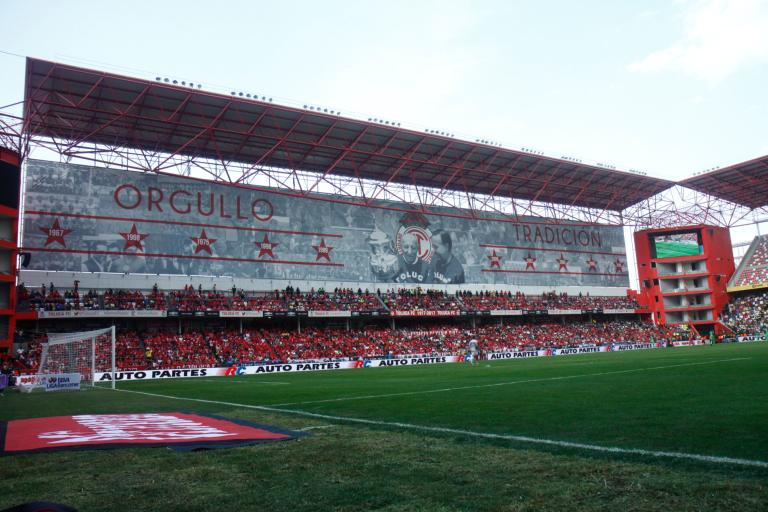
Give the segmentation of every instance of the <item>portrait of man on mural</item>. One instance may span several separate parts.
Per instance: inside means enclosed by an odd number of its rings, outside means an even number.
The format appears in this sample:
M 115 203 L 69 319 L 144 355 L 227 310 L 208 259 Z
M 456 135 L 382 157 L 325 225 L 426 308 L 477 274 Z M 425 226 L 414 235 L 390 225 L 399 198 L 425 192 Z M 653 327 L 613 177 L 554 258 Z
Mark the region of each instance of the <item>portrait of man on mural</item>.
M 465 282 L 465 276 L 463 266 L 452 252 L 453 242 L 450 233 L 444 230 L 440 229 L 434 232 L 432 238 L 432 243 L 434 251 L 434 255 L 432 261 L 432 278 L 434 283 L 445 284 L 460 284 Z
M 400 242 L 401 246 L 401 252 L 399 255 L 399 267 L 394 280 L 399 283 L 424 283 L 429 282 L 429 264 L 419 256 L 419 240 L 415 234 L 410 232 L 407 232 L 402 235 Z

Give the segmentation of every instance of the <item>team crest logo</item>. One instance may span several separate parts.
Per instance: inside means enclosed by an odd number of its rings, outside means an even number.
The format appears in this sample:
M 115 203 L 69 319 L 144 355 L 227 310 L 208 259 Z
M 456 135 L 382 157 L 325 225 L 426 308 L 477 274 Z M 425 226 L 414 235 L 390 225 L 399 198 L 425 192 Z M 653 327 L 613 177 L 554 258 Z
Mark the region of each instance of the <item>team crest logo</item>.
M 422 214 L 414 213 L 410 213 L 403 216 L 400 222 L 401 225 L 397 232 L 395 239 L 395 246 L 396 252 L 412 265 L 418 260 L 430 262 L 434 253 L 434 249 L 432 245 L 432 234 L 428 227 L 429 222 Z

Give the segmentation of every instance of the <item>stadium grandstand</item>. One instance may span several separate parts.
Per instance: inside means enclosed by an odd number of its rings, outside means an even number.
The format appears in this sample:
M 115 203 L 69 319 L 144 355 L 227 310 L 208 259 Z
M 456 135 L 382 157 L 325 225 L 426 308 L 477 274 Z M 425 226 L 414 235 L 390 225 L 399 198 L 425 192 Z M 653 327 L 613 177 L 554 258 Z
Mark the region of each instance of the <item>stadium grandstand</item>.
M 288 313 L 292 312 L 308 314 L 325 311 L 356 312 L 380 312 L 385 315 L 398 311 L 405 313 L 412 312 L 417 316 L 419 311 L 446 312 L 446 317 L 456 312 L 476 313 L 485 311 L 522 310 L 530 311 L 567 309 L 584 313 L 620 309 L 639 313 L 644 311 L 634 298 L 610 297 L 569 296 L 565 293 L 551 293 L 538 296 L 526 296 L 519 292 L 513 295 L 509 292 L 487 292 L 475 294 L 464 291 L 452 296 L 439 290 L 403 289 L 376 293 L 339 289 L 329 292 L 313 290 L 303 293 L 299 288 L 249 294 L 237 289 L 225 293 L 186 286 L 183 290 L 166 293 L 156 288 L 146 295 L 139 290 L 107 290 L 102 293 L 91 290 L 82 294 L 77 288 L 62 290 L 52 285 L 43 285 L 40 290 L 28 290 L 22 282 L 17 288 L 18 312 L 93 311 L 125 311 L 150 310 L 180 312 L 264 311 Z
M 353 358 L 462 351 L 461 337 L 488 336 L 490 346 L 504 349 L 691 338 L 733 334 L 728 324 L 746 303 L 727 308 L 715 285 L 689 284 L 683 277 L 696 274 L 697 263 L 662 293 L 663 312 L 653 291 L 630 289 L 629 264 L 643 266 L 624 244 L 623 227 L 675 229 L 690 225 L 733 227 L 746 225 L 765 209 L 765 157 L 676 182 L 638 173 L 464 139 L 431 130 L 420 132 L 376 120 L 361 121 L 330 111 L 282 106 L 264 98 L 212 93 L 192 84 L 137 79 L 29 57 L 23 119 L 4 114 L 2 136 L 7 156 L 15 152 L 26 167 L 19 248 L 23 258 L 17 282 L 6 291 L 13 309 L 3 350 L 10 355 L 14 341 L 28 356 L 24 366 L 31 369 L 29 333 L 118 324 L 118 360 L 129 368 L 163 365 L 181 367 L 325 358 Z M 704 279 L 726 277 L 730 290 L 765 285 L 768 244 L 763 236 L 754 240 L 737 270 L 707 270 Z M 684 245 L 668 233 L 652 241 L 654 256 L 662 269 L 665 258 L 699 258 L 704 242 L 688 229 L 693 245 Z M 33 152 L 60 155 L 59 161 L 35 159 Z M 424 330 L 462 334 L 410 336 Z M 690 288 L 705 290 L 701 299 Z
M 742 287 L 751 288 L 757 288 L 768 287 L 768 237 L 764 236 L 758 236 L 752 242 L 746 252 L 739 267 L 736 271 L 729 284 L 729 290 L 735 291 Z

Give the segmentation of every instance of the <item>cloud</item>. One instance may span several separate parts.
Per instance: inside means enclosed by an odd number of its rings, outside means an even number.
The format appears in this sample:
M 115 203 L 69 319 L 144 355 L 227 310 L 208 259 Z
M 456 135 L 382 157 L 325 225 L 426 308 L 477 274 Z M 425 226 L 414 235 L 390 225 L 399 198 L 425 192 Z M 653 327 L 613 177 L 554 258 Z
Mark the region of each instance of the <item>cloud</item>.
M 682 4 L 684 9 L 684 33 L 681 39 L 669 47 L 654 52 L 628 66 L 629 71 L 643 73 L 670 71 L 679 71 L 714 84 L 720 82 L 741 69 L 768 61 L 768 9 L 765 0 L 707 0 Z

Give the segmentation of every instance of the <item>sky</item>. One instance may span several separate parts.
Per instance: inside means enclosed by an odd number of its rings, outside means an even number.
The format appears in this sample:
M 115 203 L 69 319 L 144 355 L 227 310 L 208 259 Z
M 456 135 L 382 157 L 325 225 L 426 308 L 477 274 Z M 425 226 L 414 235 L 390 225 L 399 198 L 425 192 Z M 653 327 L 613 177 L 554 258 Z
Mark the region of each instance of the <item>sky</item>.
M 58 61 L 143 77 L 167 76 L 202 83 L 207 89 L 247 91 L 272 96 L 277 103 L 322 105 L 358 117 L 378 117 L 417 127 L 453 132 L 460 138 L 493 140 L 512 148 L 528 147 L 563 156 L 645 171 L 648 175 L 682 180 L 695 172 L 768 154 L 765 120 L 768 113 L 768 1 L 732 0 L 615 2 L 529 1 L 297 1 L 267 2 L 135 1 L 127 2 L 81 1 L 0 0 L 3 34 L 0 51 Z M 0 52 L 0 107 L 23 99 L 24 59 Z

